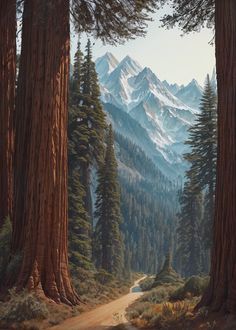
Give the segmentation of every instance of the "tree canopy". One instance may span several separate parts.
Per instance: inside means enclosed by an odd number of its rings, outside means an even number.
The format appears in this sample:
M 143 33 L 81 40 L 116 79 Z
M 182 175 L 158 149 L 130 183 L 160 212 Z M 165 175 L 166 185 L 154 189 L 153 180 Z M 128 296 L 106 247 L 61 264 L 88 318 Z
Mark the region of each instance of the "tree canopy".
M 166 5 L 170 6 L 172 10 L 172 14 L 165 14 L 161 20 L 164 26 L 171 28 L 176 25 L 181 28 L 184 33 L 195 31 L 199 31 L 200 28 L 205 26 L 209 28 L 213 28 L 214 24 L 215 6 L 215 0 L 157 0 L 157 7 L 158 9 L 162 8 Z
M 150 15 L 154 11 L 157 6 L 157 2 L 154 0 L 101 0 L 72 0 L 71 7 L 71 12 L 75 26 L 77 31 L 92 33 L 96 38 L 100 38 L 103 42 L 116 43 L 122 42 L 128 39 L 133 38 L 136 36 L 142 36 L 146 33 L 147 22 L 151 20 Z

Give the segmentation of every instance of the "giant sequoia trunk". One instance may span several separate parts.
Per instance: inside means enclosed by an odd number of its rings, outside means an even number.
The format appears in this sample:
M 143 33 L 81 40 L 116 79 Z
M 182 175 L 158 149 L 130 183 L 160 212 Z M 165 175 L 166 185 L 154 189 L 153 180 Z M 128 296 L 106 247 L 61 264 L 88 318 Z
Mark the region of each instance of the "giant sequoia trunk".
M 4 217 L 11 216 L 12 208 L 12 164 L 13 142 L 13 118 L 15 89 L 15 76 L 16 54 L 16 0 L 1 0 L 0 3 L 0 228 Z
M 71 285 L 68 269 L 67 244 L 67 105 L 69 70 L 69 0 L 25 0 L 23 20 L 22 43 L 22 48 L 16 106 L 15 165 L 16 167 L 14 185 L 15 210 L 13 220 L 13 241 L 12 245 L 13 253 L 21 253 L 23 258 L 17 281 L 13 284 L 20 288 L 26 287 L 32 290 L 41 290 L 49 297 L 58 302 L 73 304 L 78 303 L 78 298 Z
M 236 0 L 216 0 L 216 50 L 218 93 L 218 157 L 217 172 L 216 195 L 216 207 L 214 227 L 214 240 L 212 256 L 211 275 L 210 285 L 201 302 L 200 305 L 208 305 L 214 311 L 224 310 L 232 313 L 236 313 Z

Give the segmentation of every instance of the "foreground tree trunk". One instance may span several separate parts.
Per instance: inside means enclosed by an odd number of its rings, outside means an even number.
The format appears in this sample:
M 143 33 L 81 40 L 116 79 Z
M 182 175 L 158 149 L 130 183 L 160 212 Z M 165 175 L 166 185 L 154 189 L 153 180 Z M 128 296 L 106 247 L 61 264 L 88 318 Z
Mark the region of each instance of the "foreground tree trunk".
M 13 222 L 13 254 L 21 253 L 23 258 L 20 271 L 15 284 L 19 289 L 26 287 L 32 290 L 43 290 L 44 294 L 57 302 L 72 304 L 78 303 L 78 298 L 71 285 L 68 269 L 67 242 L 67 121 L 67 112 L 69 68 L 69 47 L 70 43 L 69 18 L 69 0 L 25 0 L 23 20 L 22 43 L 22 48 L 16 106 L 15 170 L 14 191 L 15 204 Z
M 223 310 L 232 313 L 236 313 L 236 4 L 235 0 L 216 0 L 216 50 L 218 93 L 218 157 L 217 172 L 216 195 L 216 205 L 214 229 L 214 241 L 212 255 L 211 276 L 210 285 L 199 306 L 205 305 L 210 306 L 211 310 L 216 311 Z
M 13 142 L 13 116 L 15 96 L 15 84 L 16 62 L 16 0 L 1 0 L 0 3 L 0 228 L 5 217 L 12 215 L 12 189 L 13 185 L 12 166 Z

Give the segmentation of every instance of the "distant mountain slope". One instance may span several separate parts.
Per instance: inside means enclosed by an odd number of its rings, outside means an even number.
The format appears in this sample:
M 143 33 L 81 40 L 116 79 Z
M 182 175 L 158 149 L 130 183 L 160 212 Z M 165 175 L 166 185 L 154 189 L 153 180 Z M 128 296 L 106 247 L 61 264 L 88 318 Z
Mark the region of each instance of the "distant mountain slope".
M 96 70 L 98 74 L 99 78 L 101 84 L 104 84 L 108 78 L 110 73 L 116 68 L 119 63 L 117 59 L 114 56 L 114 55 L 108 52 L 103 56 L 101 57 L 96 60 Z
M 128 114 L 120 109 L 111 104 L 103 104 L 105 110 L 108 116 L 108 120 L 112 123 L 114 130 L 118 133 L 127 138 L 141 148 L 147 157 L 148 156 L 150 158 L 163 174 L 173 180 L 175 180 L 179 175 L 183 176 L 186 169 L 186 164 L 180 161 L 174 165 L 169 163 L 164 157 L 162 153 L 158 150 L 155 143 L 150 139 L 149 135 L 144 127 L 143 127 L 135 120 Z
M 178 210 L 177 192 L 178 186 L 174 184 L 161 173 L 152 161 L 146 155 L 143 150 L 128 139 L 117 133 L 115 135 L 115 144 L 116 156 L 119 161 L 119 180 L 121 188 L 121 210 L 124 221 L 122 227 L 125 236 L 126 254 L 126 261 L 133 270 L 154 273 L 161 268 L 163 261 L 168 250 L 175 240 L 175 232 L 176 220 L 175 215 Z
M 165 80 L 162 82 L 165 87 L 174 95 L 176 95 L 179 90 L 185 86 L 183 85 L 178 85 L 177 83 L 171 84 L 170 84 Z
M 194 109 L 199 109 L 200 103 L 201 98 L 203 90 L 201 86 L 199 85 L 195 79 L 193 79 L 188 85 L 183 87 L 175 94 L 179 99 L 190 107 Z
M 129 114 L 135 121 L 139 123 L 139 130 L 144 129 L 141 139 L 140 132 L 134 137 L 137 144 L 142 147 L 150 158 L 158 165 L 162 172 L 174 178 L 179 176 L 183 176 L 186 165 L 183 159 L 183 153 L 187 151 L 185 143 L 188 137 L 188 130 L 195 120 L 199 105 L 199 99 L 201 95 L 201 88 L 194 79 L 188 86 L 183 87 L 176 84 L 170 85 L 167 81 L 161 82 L 159 78 L 154 74 L 150 68 L 144 68 L 136 61 L 127 55 L 119 64 L 112 54 L 108 53 L 101 57 L 96 61 L 96 65 L 99 76 L 101 88 L 101 99 L 105 104 L 109 103 Z M 119 114 L 123 119 L 123 128 L 119 123 L 120 120 L 117 108 L 113 113 L 115 129 L 119 130 L 124 136 L 130 137 L 130 129 L 124 122 L 124 114 Z M 130 117 L 128 121 L 130 124 Z

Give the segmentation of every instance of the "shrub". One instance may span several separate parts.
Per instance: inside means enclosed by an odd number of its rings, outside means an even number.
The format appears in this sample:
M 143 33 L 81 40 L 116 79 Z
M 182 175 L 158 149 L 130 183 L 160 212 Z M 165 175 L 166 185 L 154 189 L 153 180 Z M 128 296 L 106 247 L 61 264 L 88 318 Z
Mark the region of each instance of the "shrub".
M 160 288 L 154 289 L 149 293 L 146 294 L 141 297 L 140 301 L 145 302 L 149 302 L 154 304 L 158 304 L 168 300 L 169 296 L 169 294 L 168 290 L 162 287 L 158 287 Z
M 100 284 L 104 285 L 109 283 L 113 281 L 114 279 L 113 275 L 109 273 L 102 269 L 100 270 L 99 271 L 99 272 L 95 274 L 95 278 Z
M 142 302 L 138 301 L 138 302 L 133 304 L 130 308 L 128 308 L 127 312 L 127 316 L 129 320 L 132 320 L 137 318 L 141 315 L 146 311 L 148 310 L 151 305 L 150 303 L 146 302 Z
M 142 290 L 143 291 L 147 291 L 152 289 L 154 282 L 155 279 L 152 277 L 148 277 L 144 279 L 139 283 L 139 284 Z
M 12 226 L 9 217 L 7 217 L 4 222 L 0 232 L 0 281 L 1 283 L 1 279 L 4 277 L 5 273 L 9 258 L 10 252 L 11 241 L 12 231 Z
M 11 322 L 20 322 L 33 319 L 44 319 L 48 317 L 49 313 L 45 303 L 43 302 L 37 297 L 34 294 L 23 291 L 19 294 L 15 294 L 15 290 L 10 290 L 10 300 L 4 304 L 3 314 L 0 316 L 0 320 Z
M 203 293 L 206 289 L 208 285 L 209 281 L 209 277 L 191 276 L 193 277 L 189 278 L 183 286 L 179 288 L 174 292 L 170 295 L 171 300 L 183 300 L 186 298 L 198 296 L 202 295 Z

